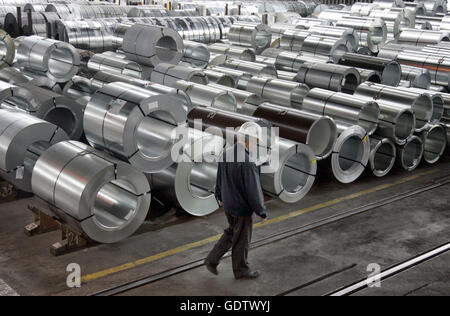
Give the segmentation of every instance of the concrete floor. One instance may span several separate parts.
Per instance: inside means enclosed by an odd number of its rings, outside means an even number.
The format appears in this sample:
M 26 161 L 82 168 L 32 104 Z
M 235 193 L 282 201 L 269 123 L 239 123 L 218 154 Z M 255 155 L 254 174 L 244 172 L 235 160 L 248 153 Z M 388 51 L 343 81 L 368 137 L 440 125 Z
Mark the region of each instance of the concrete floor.
M 250 263 L 263 274 L 257 281 L 233 281 L 230 259 L 224 259 L 218 277 L 211 275 L 202 267 L 126 293 L 126 295 L 275 295 L 339 270 L 345 270 L 312 285 L 289 293 L 289 295 L 321 295 L 366 276 L 368 263 L 376 263 L 385 268 L 448 241 L 450 234 L 449 189 L 447 185 L 377 209 L 285 239 L 270 245 L 257 248 L 250 252 Z M 96 245 L 58 257 L 50 255 L 49 246 L 60 239 L 60 233 L 54 232 L 32 237 L 24 236 L 23 227 L 34 219 L 26 207 L 34 199 L 26 199 L 0 205 L 0 279 L 20 295 L 86 295 L 130 281 L 161 272 L 205 257 L 213 245 L 213 239 L 209 242 L 204 239 L 221 234 L 226 222 L 221 210 L 202 219 L 182 216 L 168 222 L 161 220 L 144 226 L 132 237 L 120 243 L 112 245 Z M 275 200 L 268 203 L 270 217 L 277 220 L 265 226 L 256 228 L 253 239 L 257 241 L 271 235 L 311 223 L 363 205 L 423 186 L 435 179 L 450 175 L 450 159 L 433 166 L 423 165 L 411 174 L 396 169 L 384 179 L 366 175 L 353 184 L 343 185 L 327 177 L 318 180 L 310 194 L 299 203 L 287 205 Z M 444 254 L 424 264 L 383 282 L 381 288 L 372 288 L 361 291 L 357 295 L 403 295 L 407 294 L 446 295 L 450 294 L 448 254 Z M 86 280 L 79 289 L 68 289 L 66 285 L 66 266 L 71 263 L 78 263 Z M 290 213 L 308 208 L 309 212 Z M 291 213 L 287 220 L 279 218 Z

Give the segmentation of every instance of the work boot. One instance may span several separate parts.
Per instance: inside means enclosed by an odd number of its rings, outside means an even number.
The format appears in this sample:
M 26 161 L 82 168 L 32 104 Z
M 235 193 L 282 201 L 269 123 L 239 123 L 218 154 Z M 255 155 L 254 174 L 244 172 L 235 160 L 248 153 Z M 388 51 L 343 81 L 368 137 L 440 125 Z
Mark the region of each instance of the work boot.
M 259 277 L 260 275 L 261 274 L 257 271 L 252 271 L 247 274 L 242 276 L 236 277 L 234 278 L 238 280 L 239 279 L 255 279 Z
M 206 259 L 204 263 L 208 271 L 215 275 L 218 275 L 217 266 L 218 265 L 214 265 L 209 262 L 210 261 Z

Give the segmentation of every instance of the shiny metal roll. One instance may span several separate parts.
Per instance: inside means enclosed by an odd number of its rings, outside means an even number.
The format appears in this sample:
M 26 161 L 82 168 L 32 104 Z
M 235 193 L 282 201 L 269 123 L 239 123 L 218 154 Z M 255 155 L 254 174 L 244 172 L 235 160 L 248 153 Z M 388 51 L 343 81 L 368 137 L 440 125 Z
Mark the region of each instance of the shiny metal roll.
M 127 30 L 123 38 L 122 48 L 127 58 L 147 66 L 156 66 L 161 63 L 177 64 L 183 56 L 184 46 L 181 36 L 175 31 L 169 28 L 153 26 L 149 25 L 135 24 Z
M 150 81 L 164 85 L 174 87 L 177 81 L 182 80 L 200 84 L 204 85 L 209 82 L 207 75 L 201 70 L 197 68 L 187 67 L 183 66 L 164 63 L 160 63 L 155 67 L 151 73 L 150 77 Z
M 448 32 L 442 31 L 425 30 L 409 29 L 403 29 L 401 33 L 399 34 L 398 39 L 399 43 L 404 43 L 410 45 L 422 46 L 430 44 L 438 44 L 441 42 L 450 42 L 450 36 Z
M 375 5 L 381 8 L 387 8 L 400 7 L 404 7 L 405 5 L 404 1 L 402 0 L 374 0 L 373 3 Z
M 266 121 L 252 116 L 223 110 L 215 108 L 196 107 L 188 113 L 188 119 L 189 127 L 205 131 L 212 134 L 226 138 L 230 144 L 234 144 L 235 139 L 228 139 L 228 136 L 236 136 L 237 131 L 241 130 L 245 130 L 246 126 L 259 126 L 259 129 L 266 128 L 267 132 L 265 141 L 270 142 L 270 130 L 271 125 Z M 202 124 L 199 127 L 198 124 Z M 231 132 L 231 135 L 227 134 Z
M 26 84 L 20 84 L 20 89 L 13 88 L 14 91 L 19 91 L 18 95 L 13 94 L 9 97 L 2 99 L 0 106 L 2 108 L 26 113 L 37 117 L 54 124 L 66 132 L 70 139 L 75 140 L 79 140 L 83 133 L 83 108 L 73 100 L 69 98 L 26 82 Z M 27 99 L 28 94 L 32 96 L 32 99 Z
M 324 20 L 334 22 L 336 22 L 340 20 L 349 16 L 350 16 L 351 12 L 339 10 L 324 10 L 318 14 L 317 17 L 320 20 Z
M 360 74 L 361 82 L 368 82 L 381 83 L 382 77 L 381 79 L 381 74 L 377 71 L 373 70 L 360 68 L 356 68 L 357 70 Z
M 314 153 L 317 159 L 323 159 L 331 155 L 333 148 L 337 138 L 337 129 L 334 121 L 330 117 L 290 108 L 284 107 L 269 103 L 263 103 L 255 110 L 253 116 L 270 121 L 274 126 L 279 128 L 279 133 L 280 137 L 296 142 L 308 145 Z
M 67 135 L 64 131 L 53 124 L 23 113 L 0 109 L 0 176 L 11 183 L 19 189 L 27 192 L 31 192 L 31 177 L 37 158 L 51 145 L 68 139 Z
M 236 87 L 240 89 L 245 90 L 248 82 L 251 78 L 252 76 L 253 75 L 244 71 L 228 68 L 220 66 L 215 66 L 209 69 L 211 69 L 211 70 L 222 73 L 229 76 L 233 78 L 236 84 Z
M 236 100 L 237 105 L 236 112 L 247 115 L 251 116 L 261 103 L 263 103 L 263 98 L 254 93 L 248 91 L 232 88 L 217 84 L 213 83 L 209 83 L 207 86 L 217 89 L 230 92 L 232 93 Z
M 407 28 L 413 28 L 415 24 L 414 16 L 410 15 L 407 15 L 414 20 L 407 19 L 409 18 L 405 15 L 405 10 L 398 10 L 386 9 L 382 10 L 372 10 L 368 16 L 376 18 L 381 18 L 386 24 L 389 39 L 397 39 L 402 31 Z
M 431 83 L 435 85 L 440 85 L 448 87 L 450 82 L 450 58 L 441 56 L 437 53 L 429 53 L 413 51 L 405 51 L 398 53 L 396 59 L 402 66 L 405 65 L 429 70 L 431 75 Z
M 200 43 L 186 40 L 183 41 L 184 47 L 184 53 L 181 61 L 185 62 L 189 64 L 193 67 L 204 68 L 208 65 L 210 58 L 210 52 L 208 48 L 205 44 Z
M 17 62 L 20 67 L 45 74 L 47 76 L 51 79 L 57 82 L 67 82 L 78 72 L 80 64 L 80 56 L 78 51 L 71 45 L 67 43 L 41 37 L 37 36 L 28 36 L 20 39 L 17 50 Z
M 171 95 L 162 94 L 127 83 L 115 82 L 104 86 L 94 94 L 86 107 L 84 117 L 84 128 L 87 140 L 93 146 L 106 151 L 128 162 L 139 170 L 146 172 L 157 172 L 173 164 L 173 158 L 171 154 L 172 147 L 178 141 L 173 134 L 177 127 L 186 125 L 186 112 L 179 99 Z
M 395 164 L 396 159 L 397 151 L 395 144 L 388 138 L 384 138 L 373 134 L 370 138 L 370 142 L 371 148 L 369 161 L 370 163 L 370 168 L 373 174 L 378 177 L 382 177 L 386 175 L 391 171 Z
M 437 125 L 430 125 L 423 131 L 418 134 L 422 141 L 424 146 L 424 150 L 423 157 L 426 162 L 430 164 L 433 164 L 439 161 L 439 160 L 444 153 L 447 146 L 447 135 L 445 127 L 441 125 L 435 124 Z
M 429 96 L 431 98 L 433 106 L 432 113 L 430 121 L 430 124 L 435 125 L 433 124 L 438 124 L 441 120 L 444 114 L 444 106 L 445 102 L 443 97 L 442 97 L 441 93 L 433 91 L 423 89 L 415 88 L 411 88 L 413 87 L 407 88 L 400 87 L 398 88 L 403 89 L 406 91 L 411 91 L 416 92 L 420 94 L 425 94 Z
M 254 62 L 255 60 L 255 52 L 250 48 L 231 45 L 219 43 L 215 43 L 208 46 L 209 51 L 216 54 L 220 54 L 225 55 L 232 58 L 247 61 Z
M 369 49 L 372 53 L 377 53 L 387 40 L 387 28 L 385 22 L 379 18 L 357 17 L 344 17 L 335 23 L 336 26 L 343 27 L 349 27 L 353 28 L 356 32 L 358 36 L 359 40 L 359 46 L 365 47 Z
M 214 192 L 216 183 L 217 171 L 218 165 L 225 143 L 222 137 L 217 136 L 192 129 L 188 129 L 186 133 L 187 140 L 180 149 L 181 153 L 180 162 L 161 172 L 147 175 L 152 189 L 152 193 L 158 200 L 168 206 L 177 206 L 193 216 L 205 216 L 211 214 L 219 208 Z
M 92 240 L 102 243 L 113 243 L 121 241 L 134 233 L 144 221 L 149 209 L 151 197 L 148 181 L 142 173 L 129 165 L 89 146 L 79 142 L 70 141 L 59 143 L 49 148 L 38 160 L 33 171 L 32 182 L 32 189 L 36 195 L 49 204 L 50 209 L 55 215 L 72 228 Z
M 364 129 L 359 126 L 350 126 L 337 122 L 339 136 L 335 144 L 331 158 L 331 166 L 334 177 L 341 183 L 351 183 L 357 180 L 362 175 L 368 163 L 370 156 L 370 141 Z
M 406 65 L 402 65 L 401 67 L 402 71 L 402 80 L 405 80 L 409 82 L 411 87 L 413 87 L 428 90 L 431 84 L 431 75 L 429 70 L 424 68 L 419 68 Z
M 262 54 L 264 56 L 271 57 L 276 59 L 275 65 L 278 70 L 294 72 L 298 72 L 302 64 L 306 62 L 321 62 L 326 63 L 329 61 L 329 57 L 318 55 L 315 56 L 309 53 L 303 52 L 292 52 L 286 51 L 279 49 L 270 48 L 265 50 Z
M 270 29 L 267 25 L 263 24 L 243 22 L 235 22 L 231 27 L 228 34 L 228 38 L 231 44 L 241 46 L 253 48 L 256 54 L 260 54 L 264 50 L 269 47 L 271 43 L 272 35 Z
M 360 73 L 354 68 L 340 65 L 317 63 L 305 63 L 301 65 L 295 81 L 306 84 L 310 87 L 322 88 L 338 92 L 353 93 L 359 84 L 360 82 Z
M 93 86 L 91 80 L 84 77 L 79 76 L 75 76 L 64 85 L 63 91 L 62 91 L 64 95 L 73 99 L 78 99 L 86 96 L 91 97 L 95 93 L 97 89 Z
M 304 84 L 296 82 L 292 82 L 279 79 L 275 79 L 259 76 L 253 76 L 249 81 L 247 85 L 247 90 L 270 102 L 280 105 L 301 109 L 304 97 L 306 96 L 309 90 L 308 86 Z
M 311 35 L 311 32 L 308 30 L 291 29 L 287 29 L 281 36 L 279 45 L 280 49 L 289 51 L 298 52 L 302 50 L 302 47 L 304 42 L 307 37 Z
M 136 62 L 122 58 L 109 54 L 94 54 L 89 60 L 87 64 L 87 69 L 92 72 L 105 71 L 122 74 L 140 79 L 146 79 L 149 75 L 149 71 L 147 71 L 140 65 Z
M 304 41 L 301 50 L 304 52 L 310 53 L 315 56 L 319 55 L 329 57 L 333 62 L 337 63 L 341 58 L 345 54 L 349 51 L 348 46 L 345 40 L 339 38 L 319 35 L 310 34 Z
M 209 82 L 212 83 L 218 84 L 227 87 L 234 88 L 237 86 L 237 82 L 234 77 L 231 76 L 226 74 L 209 69 L 202 70 L 208 78 Z
M 278 164 L 273 161 L 269 161 L 269 166 L 265 172 L 261 173 L 260 179 L 263 190 L 265 193 L 275 197 L 286 203 L 295 203 L 301 200 L 310 190 L 315 180 L 317 169 L 317 164 L 315 156 L 310 147 L 304 144 L 298 143 L 279 138 L 272 148 L 270 157 L 277 160 Z
M 331 27 L 324 25 L 314 25 L 309 28 L 309 31 L 313 34 L 324 36 L 340 38 L 340 39 L 344 40 L 349 51 L 355 51 L 358 46 L 359 40 L 356 33 L 353 28 L 341 27 Z
M 5 31 L 1 30 L 0 31 L 0 46 L 1 44 L 2 48 L 0 51 L 0 69 L 11 66 L 12 65 L 14 61 L 16 48 L 15 47 L 14 42 L 9 35 Z
M 237 108 L 237 103 L 235 98 L 233 94 L 227 91 L 208 86 L 201 84 L 180 80 L 173 83 L 173 88 L 179 89 L 185 92 L 190 98 L 194 106 L 211 107 L 224 110 L 231 111 L 235 112 Z
M 230 59 L 220 66 L 222 67 L 245 72 L 251 75 L 259 75 L 276 78 L 278 76 L 276 68 L 273 66 L 252 62 L 243 61 L 239 60 L 232 60 Z
M 397 87 L 402 77 L 401 67 L 398 62 L 389 59 L 371 56 L 360 55 L 360 54 L 347 53 L 340 58 L 339 64 L 351 67 L 356 67 L 378 71 L 381 75 L 381 83 L 387 85 Z
M 433 113 L 433 103 L 431 98 L 428 94 L 420 92 L 409 90 L 402 88 L 396 88 L 384 85 L 371 83 L 363 83 L 355 90 L 355 95 L 372 98 L 377 101 L 382 101 L 385 103 L 389 103 L 394 105 L 409 106 L 414 112 L 416 119 L 416 126 L 415 124 L 416 131 L 419 131 L 425 127 L 431 121 Z
M 407 139 L 406 143 L 402 146 L 397 145 L 397 151 L 398 153 L 397 158 L 397 162 L 404 170 L 408 171 L 412 171 L 416 169 L 419 165 L 422 159 L 424 152 L 424 145 L 422 140 L 418 137 L 414 135 Z
M 155 83 L 150 81 L 142 80 L 122 75 L 119 75 L 106 72 L 97 72 L 94 77 L 91 81 L 91 87 L 96 90 L 103 88 L 107 84 L 117 82 L 122 82 L 137 86 L 151 91 L 157 93 L 171 95 L 177 98 L 181 103 L 180 103 L 187 113 L 193 106 L 190 98 L 185 92 L 178 89 Z
M 312 112 L 317 114 L 329 116 L 338 121 L 347 123 L 349 125 L 360 125 L 369 136 L 374 133 L 378 126 L 380 113 L 380 109 L 377 102 L 361 98 L 357 96 L 353 96 L 342 93 L 338 93 L 324 89 L 314 88 L 309 91 L 303 102 L 302 108 L 303 110 Z
M 289 81 L 295 81 L 295 76 L 296 78 L 297 73 L 293 72 L 285 71 L 278 70 L 278 78 L 282 80 Z

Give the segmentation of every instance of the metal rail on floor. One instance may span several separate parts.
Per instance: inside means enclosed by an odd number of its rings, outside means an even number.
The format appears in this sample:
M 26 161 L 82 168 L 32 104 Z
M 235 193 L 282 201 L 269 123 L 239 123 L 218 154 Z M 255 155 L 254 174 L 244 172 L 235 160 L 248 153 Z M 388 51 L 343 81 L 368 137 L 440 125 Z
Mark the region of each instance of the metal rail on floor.
M 450 183 L 449 175 L 438 179 L 433 180 L 431 184 L 409 191 L 359 207 L 322 219 L 307 225 L 302 226 L 266 237 L 252 243 L 249 249 L 254 249 L 286 239 L 308 231 L 328 225 L 375 209 L 398 201 L 407 198 L 441 187 Z M 177 267 L 130 282 L 91 294 L 90 296 L 113 296 L 153 283 L 160 281 L 169 277 L 195 269 L 204 265 L 204 259 L 200 259 Z M 231 253 L 227 253 L 224 257 L 229 257 Z
M 370 286 L 372 283 L 381 281 L 388 278 L 396 275 L 402 272 L 420 264 L 444 253 L 450 250 L 450 241 L 442 245 L 425 252 L 410 259 L 395 265 L 390 268 L 383 271 L 378 274 L 371 277 L 362 279 L 357 282 L 334 291 L 325 295 L 326 296 L 347 296 L 353 294 L 362 290 Z

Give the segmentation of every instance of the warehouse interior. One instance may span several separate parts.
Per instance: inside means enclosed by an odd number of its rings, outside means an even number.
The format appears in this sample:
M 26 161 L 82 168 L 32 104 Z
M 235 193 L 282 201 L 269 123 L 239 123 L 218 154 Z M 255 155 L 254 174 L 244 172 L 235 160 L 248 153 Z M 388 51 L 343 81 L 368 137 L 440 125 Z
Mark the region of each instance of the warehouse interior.
M 323 0 L 272 1 L 258 0 L 94 0 L 0 0 L 0 259 L 0 296 L 371 296 L 446 296 L 450 294 L 450 195 L 450 11 L 446 0 L 379 0 L 367 1 Z M 204 260 L 228 224 L 215 193 L 218 165 L 223 153 L 248 131 L 256 131 L 258 140 L 256 163 L 269 219 L 254 218 L 249 263 L 262 274 L 256 280 L 234 280 L 230 252 L 222 259 L 217 277 L 206 269 Z

